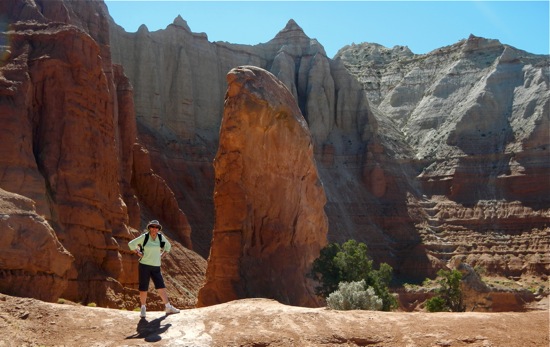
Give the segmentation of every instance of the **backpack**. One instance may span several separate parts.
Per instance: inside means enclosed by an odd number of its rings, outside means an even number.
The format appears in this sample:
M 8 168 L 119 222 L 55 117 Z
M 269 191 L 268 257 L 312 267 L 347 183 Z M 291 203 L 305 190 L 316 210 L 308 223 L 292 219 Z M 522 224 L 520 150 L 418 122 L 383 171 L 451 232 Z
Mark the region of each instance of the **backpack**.
M 148 231 L 145 235 L 145 239 L 144 240 L 143 245 L 139 244 L 140 250 L 141 253 L 144 254 L 144 248 L 149 239 L 149 235 Z M 164 248 L 165 243 L 162 239 L 162 235 L 160 232 L 156 235 L 158 235 L 160 243 L 161 251 L 165 249 Z

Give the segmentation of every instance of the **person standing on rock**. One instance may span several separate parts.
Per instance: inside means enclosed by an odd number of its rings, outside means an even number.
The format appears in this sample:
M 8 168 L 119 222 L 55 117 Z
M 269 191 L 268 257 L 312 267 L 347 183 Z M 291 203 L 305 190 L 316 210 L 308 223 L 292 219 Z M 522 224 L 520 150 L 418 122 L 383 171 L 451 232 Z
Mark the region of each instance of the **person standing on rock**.
M 152 220 L 146 225 L 147 232 L 132 240 L 128 244 L 129 248 L 133 251 L 140 257 L 139 262 L 139 286 L 141 309 L 140 317 L 145 319 L 146 313 L 146 305 L 149 283 L 152 278 L 156 289 L 162 300 L 165 305 L 166 314 L 171 314 L 180 313 L 179 309 L 172 306 L 169 302 L 163 277 L 161 271 L 161 259 L 163 255 L 171 250 L 171 244 L 160 232 L 162 228 L 161 224 L 156 220 Z

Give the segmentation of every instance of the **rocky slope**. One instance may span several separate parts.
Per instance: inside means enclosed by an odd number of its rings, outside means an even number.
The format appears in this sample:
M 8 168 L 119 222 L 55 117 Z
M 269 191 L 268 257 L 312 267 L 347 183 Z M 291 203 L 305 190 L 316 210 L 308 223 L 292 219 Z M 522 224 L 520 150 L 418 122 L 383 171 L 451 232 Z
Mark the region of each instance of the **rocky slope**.
M 185 310 L 176 315 L 165 316 L 163 312 L 149 311 L 146 319 L 140 319 L 138 312 L 81 306 L 77 305 L 45 303 L 32 299 L 17 298 L 0 295 L 0 326 L 3 332 L 0 342 L 5 347 L 66 345 L 93 346 L 171 346 L 218 347 L 255 346 L 277 347 L 296 346 L 378 346 L 382 347 L 413 346 L 447 346 L 451 347 L 470 346 L 543 347 L 549 344 L 548 330 L 549 318 L 547 309 L 528 312 L 484 313 L 475 312 L 455 313 L 417 313 L 361 311 L 336 311 L 323 308 L 306 308 L 283 305 L 272 300 L 262 299 L 245 299 L 198 309 Z

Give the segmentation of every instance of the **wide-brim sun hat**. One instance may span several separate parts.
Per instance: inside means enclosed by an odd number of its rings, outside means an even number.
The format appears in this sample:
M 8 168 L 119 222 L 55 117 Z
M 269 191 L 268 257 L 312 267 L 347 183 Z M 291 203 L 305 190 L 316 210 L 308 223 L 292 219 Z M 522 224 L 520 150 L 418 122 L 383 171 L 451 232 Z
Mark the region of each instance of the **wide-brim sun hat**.
M 162 231 L 162 225 L 157 221 L 159 220 L 151 220 L 147 225 L 146 229 L 147 228 L 148 230 L 150 226 L 158 226 L 160 231 L 161 229 Z

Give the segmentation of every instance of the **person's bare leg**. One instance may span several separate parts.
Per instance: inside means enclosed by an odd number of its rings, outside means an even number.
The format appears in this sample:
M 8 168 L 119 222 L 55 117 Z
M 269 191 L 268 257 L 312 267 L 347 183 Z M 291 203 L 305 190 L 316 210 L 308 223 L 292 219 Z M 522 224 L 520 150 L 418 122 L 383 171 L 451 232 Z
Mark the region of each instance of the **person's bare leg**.
M 141 312 L 140 315 L 142 319 L 145 318 L 146 314 L 146 307 L 147 291 L 140 291 L 139 293 L 141 306 L 140 311 Z
M 180 310 L 174 307 L 169 303 L 167 294 L 165 288 L 159 288 L 161 289 L 157 289 L 157 291 L 162 299 L 166 307 L 166 314 L 173 314 L 178 313 L 181 311 Z
M 147 295 L 147 291 L 140 291 L 140 302 L 142 306 L 146 305 Z
M 168 299 L 167 295 L 166 290 L 165 288 L 160 288 L 156 290 L 160 296 L 162 300 L 165 305 L 168 304 Z

